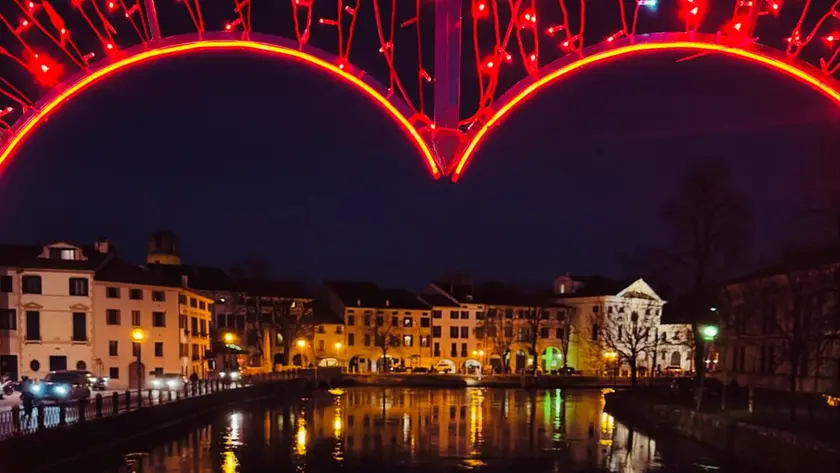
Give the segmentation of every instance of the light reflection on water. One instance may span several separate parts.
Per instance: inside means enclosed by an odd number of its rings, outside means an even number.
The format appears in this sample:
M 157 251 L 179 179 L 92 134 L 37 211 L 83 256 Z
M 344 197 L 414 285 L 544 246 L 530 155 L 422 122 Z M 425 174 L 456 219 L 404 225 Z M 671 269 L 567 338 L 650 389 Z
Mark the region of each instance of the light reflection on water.
M 457 469 L 484 470 L 526 468 L 532 473 L 548 472 L 601 471 L 632 473 L 654 470 L 671 472 L 704 471 L 710 461 L 694 447 L 661 452 L 653 438 L 632 430 L 603 411 L 603 393 L 596 391 L 526 390 L 470 388 L 464 389 L 355 388 L 318 394 L 301 405 L 231 412 L 181 439 L 156 446 L 132 470 L 137 473 L 252 473 L 274 471 L 320 472 L 341 471 L 356 473 L 390 472 L 417 469 L 424 472 Z M 107 473 L 132 471 L 124 468 Z

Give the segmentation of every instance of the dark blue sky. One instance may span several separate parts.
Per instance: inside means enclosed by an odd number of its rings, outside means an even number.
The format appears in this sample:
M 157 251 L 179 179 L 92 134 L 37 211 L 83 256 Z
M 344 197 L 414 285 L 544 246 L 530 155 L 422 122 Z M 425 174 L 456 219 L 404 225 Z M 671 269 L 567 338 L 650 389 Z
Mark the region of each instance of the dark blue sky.
M 819 138 L 840 129 L 840 114 L 825 98 L 799 84 L 756 67 L 714 56 L 677 64 L 675 54 L 639 56 L 588 69 L 548 89 L 513 114 L 484 141 L 461 182 L 433 181 L 404 135 L 380 110 L 343 84 L 298 65 L 252 55 L 206 54 L 167 60 L 133 70 L 94 88 L 55 115 L 18 153 L 0 177 L 0 237 L 9 242 L 64 240 L 87 242 L 106 234 L 127 256 L 141 260 L 148 231 L 167 228 L 179 234 L 185 262 L 228 266 L 249 256 L 263 256 L 274 264 L 276 276 L 290 278 L 368 278 L 384 283 L 415 287 L 449 269 L 460 269 L 481 277 L 523 282 L 546 282 L 559 273 L 620 273 L 619 255 L 662 236 L 657 207 L 674 191 L 674 182 L 690 160 L 717 156 L 731 165 L 737 186 L 751 199 L 755 215 L 754 236 L 756 260 L 791 240 L 823 237 L 825 229 L 812 213 L 820 197 Z

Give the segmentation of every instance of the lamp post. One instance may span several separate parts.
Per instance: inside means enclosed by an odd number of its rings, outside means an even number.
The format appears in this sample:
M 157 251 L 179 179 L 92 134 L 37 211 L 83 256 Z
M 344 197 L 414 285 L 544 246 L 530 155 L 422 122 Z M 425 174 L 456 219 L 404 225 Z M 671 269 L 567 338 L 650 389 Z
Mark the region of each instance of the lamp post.
M 482 349 L 478 349 L 480 350 L 473 350 L 472 352 L 473 356 L 478 356 L 480 364 L 479 369 L 479 379 L 480 379 L 483 372 L 485 351 Z
M 336 353 L 336 357 L 340 366 L 342 365 L 341 352 L 341 348 L 342 350 L 343 346 L 342 342 L 335 342 L 334 346 Z
M 613 368 L 612 371 L 613 388 L 617 387 L 616 386 L 617 368 L 618 367 L 617 362 L 618 356 L 617 352 L 614 351 L 604 352 L 604 357 L 607 361 L 609 366 L 610 362 Z
M 142 381 L 143 377 L 142 358 L 142 344 L 146 337 L 145 331 L 139 328 L 136 328 L 131 331 L 130 335 L 133 342 L 137 348 L 136 351 L 137 390 L 138 396 L 138 403 L 142 403 Z
M 303 350 L 305 350 L 307 346 L 307 341 L 302 338 L 298 338 L 295 343 L 298 350 L 300 354 L 301 362 L 301 368 L 303 368 L 303 362 L 304 364 L 303 355 Z

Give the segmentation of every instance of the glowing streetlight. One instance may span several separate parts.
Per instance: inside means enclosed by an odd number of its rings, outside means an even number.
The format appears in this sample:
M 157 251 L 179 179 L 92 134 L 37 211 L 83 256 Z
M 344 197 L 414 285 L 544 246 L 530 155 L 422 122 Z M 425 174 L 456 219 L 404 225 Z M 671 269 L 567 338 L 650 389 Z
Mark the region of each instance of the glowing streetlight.
M 306 348 L 307 344 L 306 340 L 302 339 L 298 339 L 296 342 L 296 346 L 300 349 Z
M 701 335 L 705 341 L 713 341 L 717 337 L 719 330 L 717 326 L 711 325 L 706 325 L 701 328 Z
M 234 342 L 235 338 L 235 335 L 229 332 L 223 335 L 223 339 L 226 344 L 230 344 Z
M 141 343 L 145 340 L 146 336 L 145 331 L 139 328 L 136 328 L 131 331 L 130 335 L 133 341 L 137 343 Z
M 343 345 L 341 342 L 337 342 L 333 345 L 337 352 L 338 351 L 342 349 Z
M 130 336 L 136 347 L 136 358 L 137 384 L 138 406 L 142 405 L 143 369 L 141 359 L 142 344 L 146 337 L 146 334 L 144 330 L 139 328 L 135 328 L 130 332 Z

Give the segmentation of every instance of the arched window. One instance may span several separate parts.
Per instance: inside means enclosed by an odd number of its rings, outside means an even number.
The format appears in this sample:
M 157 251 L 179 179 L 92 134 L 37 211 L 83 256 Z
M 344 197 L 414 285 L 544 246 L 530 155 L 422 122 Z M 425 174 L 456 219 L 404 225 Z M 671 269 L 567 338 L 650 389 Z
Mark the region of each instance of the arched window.
M 681 365 L 681 356 L 680 352 L 676 351 L 671 354 L 670 365 L 671 366 L 675 366 L 677 367 Z

